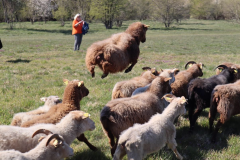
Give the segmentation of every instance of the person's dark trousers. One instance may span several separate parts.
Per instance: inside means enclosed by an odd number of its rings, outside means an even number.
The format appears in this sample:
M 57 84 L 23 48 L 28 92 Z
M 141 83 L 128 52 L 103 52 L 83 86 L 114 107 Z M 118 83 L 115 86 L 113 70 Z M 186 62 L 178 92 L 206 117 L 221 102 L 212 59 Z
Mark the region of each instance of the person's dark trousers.
M 82 39 L 82 34 L 75 34 L 74 36 L 75 40 L 74 47 L 74 51 L 81 49 L 80 48 L 81 43 Z

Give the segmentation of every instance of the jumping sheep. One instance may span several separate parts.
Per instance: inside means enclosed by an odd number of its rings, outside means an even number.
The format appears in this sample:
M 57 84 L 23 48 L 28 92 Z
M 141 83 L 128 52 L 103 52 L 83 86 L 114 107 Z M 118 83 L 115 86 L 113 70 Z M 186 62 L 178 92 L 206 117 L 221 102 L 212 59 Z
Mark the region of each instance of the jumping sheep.
M 89 130 L 91 131 L 95 129 L 95 125 L 93 121 L 89 118 L 89 114 L 82 111 L 71 111 L 58 123 L 54 125 L 55 124 L 37 124 L 28 128 L 24 128 L 16 126 L 1 125 L 0 128 L 0 150 L 7 150 L 12 149 L 17 150 L 21 152 L 26 152 L 34 148 L 38 143 L 39 136 L 34 137 L 36 138 L 31 138 L 32 133 L 37 130 L 39 130 L 43 128 L 48 130 L 55 134 L 57 134 L 61 135 L 64 139 L 66 143 L 70 145 L 73 141 L 76 138 L 85 132 L 85 131 Z
M 38 115 L 40 115 L 47 112 L 51 107 L 57 105 L 57 104 L 62 102 L 62 100 L 57 96 L 51 96 L 47 97 L 44 97 L 40 98 L 40 100 L 45 102 L 44 105 L 32 111 L 26 112 L 22 112 L 15 114 L 11 123 L 11 125 L 16 126 L 21 126 L 21 124 L 30 120 L 34 117 Z
M 125 98 L 115 99 L 108 102 L 102 110 L 100 114 L 100 118 L 103 130 L 108 137 L 112 155 L 113 155 L 117 146 L 118 139 L 121 132 L 134 125 L 134 123 L 138 123 L 142 124 L 148 121 L 152 115 L 157 114 L 155 113 L 160 113 L 164 110 L 165 106 L 164 100 L 160 98 L 165 94 L 170 92 L 171 90 L 169 83 L 170 78 L 166 78 L 159 76 L 153 80 L 151 85 L 147 91 L 143 93 L 131 97 Z M 116 136 L 116 144 L 114 140 Z
M 140 75 L 142 76 L 135 77 L 129 80 L 121 81 L 116 83 L 113 89 L 112 94 L 112 99 L 128 97 L 132 97 L 131 96 L 135 89 L 146 86 L 146 85 L 150 83 L 158 76 L 160 72 L 159 72 L 155 69 L 154 68 L 150 69 L 148 67 L 147 71 L 145 71 Z
M 172 94 L 178 97 L 185 96 L 183 97 L 188 98 L 188 85 L 191 80 L 196 78 L 199 77 L 203 76 L 203 74 L 202 69 L 204 65 L 201 63 L 197 63 L 193 61 L 190 61 L 186 63 L 185 68 L 187 70 L 183 71 L 180 71 L 175 77 L 175 81 L 171 84 Z M 189 68 L 188 69 L 187 68 L 189 65 Z
M 145 25 L 140 22 L 135 22 L 128 27 L 125 32 L 120 33 L 112 35 L 111 37 L 102 41 L 96 42 L 91 45 L 87 50 L 85 61 L 87 68 L 90 72 L 93 78 L 95 75 L 94 69 L 97 64 L 99 67 L 103 72 L 101 78 L 105 78 L 109 73 L 116 73 L 122 71 L 126 68 L 125 73 L 126 73 L 130 72 L 136 63 L 139 56 L 140 51 L 139 48 L 140 42 L 144 43 L 146 40 L 146 32 L 149 26 Z M 131 64 L 130 66 L 128 65 Z
M 220 115 L 220 117 L 215 127 L 215 129 L 213 132 L 211 140 L 213 142 L 215 142 L 218 131 L 223 124 L 231 118 L 231 117 L 240 113 L 240 106 L 239 108 L 240 100 L 240 80 L 239 80 L 232 84 L 220 85 L 216 86 L 212 92 L 211 101 L 211 103 L 209 115 L 209 126 L 210 132 L 212 132 L 214 119 L 217 113 L 217 111 Z
M 45 138 L 41 138 L 41 140 L 39 144 L 36 147 L 29 151 L 25 153 L 22 153 L 18 151 L 14 150 L 12 150 L 0 151 L 0 160 L 61 160 L 61 159 L 73 156 L 73 149 L 66 143 L 62 137 L 57 134 L 50 134 Z M 25 143 L 22 143 L 22 145 L 25 145 Z
M 236 79 L 237 74 L 237 70 L 235 66 L 233 66 L 229 68 L 224 65 L 220 65 L 216 68 L 221 68 L 223 71 L 218 75 L 213 76 L 209 78 L 203 79 L 197 78 L 191 81 L 189 84 L 188 92 L 189 96 L 188 106 L 189 110 L 190 130 L 191 132 L 193 129 L 195 124 L 198 117 L 204 108 L 210 107 L 211 93 L 213 90 L 215 86 L 220 85 L 226 84 L 231 82 L 235 79 Z
M 186 113 L 185 105 L 186 101 L 185 97 L 176 97 L 170 94 L 163 97 L 170 103 L 162 113 L 163 114 L 158 113 L 152 116 L 150 120 L 146 123 L 142 124 L 134 124 L 134 126 L 129 128 L 121 133 L 116 151 L 113 160 L 121 160 L 126 153 L 129 160 L 141 160 L 147 156 L 148 154 L 153 153 L 161 149 L 167 144 L 169 148 L 171 148 L 177 157 L 177 158 L 182 160 L 183 158 L 178 152 L 176 148 L 177 144 L 175 139 L 176 137 L 176 129 L 174 125 L 174 121 L 177 117 Z
M 65 88 L 62 102 L 54 106 L 47 112 L 34 118 L 29 121 L 22 124 L 21 127 L 29 127 L 35 124 L 40 123 L 50 123 L 55 124 L 58 122 L 71 111 L 76 110 L 80 110 L 80 103 L 81 99 L 89 94 L 89 90 L 84 86 L 84 82 L 82 81 L 76 80 L 70 81 L 66 79 L 63 79 L 64 83 L 67 84 L 66 88 Z M 96 146 L 95 148 L 91 143 L 90 144 L 84 135 L 83 133 L 79 138 L 78 136 L 78 140 L 81 141 L 85 142 L 91 150 L 97 150 Z

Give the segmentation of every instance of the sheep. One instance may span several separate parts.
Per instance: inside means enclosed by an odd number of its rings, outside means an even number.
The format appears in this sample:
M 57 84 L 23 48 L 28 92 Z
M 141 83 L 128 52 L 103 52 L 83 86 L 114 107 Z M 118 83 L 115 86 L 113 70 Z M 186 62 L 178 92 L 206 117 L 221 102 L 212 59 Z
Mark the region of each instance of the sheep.
M 113 160 L 121 160 L 126 153 L 129 160 L 141 160 L 149 154 L 157 151 L 164 147 L 167 143 L 169 149 L 170 147 L 177 157 L 177 158 L 182 160 L 183 158 L 178 152 L 176 148 L 177 144 L 175 139 L 176 137 L 176 129 L 174 125 L 174 121 L 177 117 L 186 113 L 185 105 L 186 101 L 185 97 L 175 97 L 174 95 L 168 94 L 163 97 L 170 103 L 162 113 L 163 114 L 158 113 L 152 116 L 150 120 L 146 123 L 142 124 L 134 124 L 134 126 L 129 128 L 121 133 L 116 151 Z
M 239 80 L 235 82 L 236 83 L 221 85 L 217 85 L 212 92 L 211 97 L 211 102 L 209 114 L 209 129 L 211 133 L 212 131 L 214 118 L 215 118 L 217 111 L 220 115 L 220 118 L 217 123 L 214 131 L 212 135 L 211 141 L 214 142 L 216 141 L 216 137 L 219 129 L 224 123 L 230 119 L 230 117 L 231 117 L 240 113 L 239 105 L 240 103 L 240 98 L 239 100 L 240 94 L 240 80 Z
M 238 71 L 237 75 L 237 79 L 240 79 L 240 65 L 235 64 L 228 62 L 226 62 L 219 65 L 224 65 L 228 67 L 235 66 L 236 66 Z M 217 67 L 216 71 L 216 75 L 218 75 L 222 70 L 223 69 L 218 69 Z
M 16 126 L 21 126 L 21 124 L 30 120 L 37 115 L 39 115 L 45 113 L 53 106 L 57 105 L 57 104 L 62 102 L 62 100 L 57 96 L 51 96 L 47 97 L 44 97 L 40 98 L 40 100 L 45 102 L 46 103 L 42 106 L 32 111 L 26 112 L 22 112 L 15 114 L 11 123 L 11 125 Z
M 130 127 L 135 123 L 144 123 L 148 121 L 153 114 L 162 112 L 165 106 L 164 100 L 160 98 L 165 94 L 170 92 L 171 90 L 169 83 L 170 78 L 167 78 L 159 76 L 153 80 L 151 85 L 149 89 L 145 92 L 131 97 L 116 99 L 110 101 L 105 105 L 100 114 L 100 118 L 103 130 L 108 137 L 111 148 L 111 154 L 113 155 L 117 146 L 118 139 L 121 132 L 126 129 Z M 116 137 L 116 142 L 115 144 L 114 137 Z
M 60 135 L 56 134 L 49 134 L 46 138 L 42 138 L 39 144 L 33 149 L 25 153 L 22 153 L 18 151 L 14 150 L 12 150 L 0 151 L 0 160 L 58 160 L 69 157 L 73 156 L 73 150 L 64 140 Z M 22 144 L 25 145 L 25 143 Z
M 198 117 L 204 108 L 210 107 L 211 92 L 212 92 L 215 86 L 220 85 L 226 84 L 231 82 L 235 79 L 236 79 L 237 74 L 237 70 L 235 66 L 233 66 L 230 68 L 224 65 L 219 65 L 219 66 L 215 68 L 220 68 L 224 70 L 218 75 L 213 76 L 209 78 L 203 79 L 197 78 L 193 80 L 189 83 L 188 91 L 189 97 L 188 105 L 187 105 L 189 109 L 190 131 L 190 132 L 194 130 L 194 126 Z
M 113 89 L 112 94 L 112 99 L 120 98 L 129 97 L 131 96 L 134 90 L 140 87 L 146 86 L 147 84 L 151 83 L 154 78 L 159 75 L 160 72 L 153 68 L 147 68 L 147 71 L 145 71 L 140 75 L 142 76 L 135 77 L 129 80 L 121 81 L 116 83 Z
M 163 69 L 160 74 L 160 76 L 166 77 L 170 77 L 173 78 L 169 80 L 169 84 L 171 85 L 175 80 L 176 73 L 177 74 L 179 73 L 179 69 L 175 68 L 173 69 Z M 147 84 L 146 86 L 135 89 L 131 96 L 136 95 L 140 93 L 142 93 L 146 91 L 149 87 L 151 84 L 152 83 Z
M 85 61 L 87 68 L 93 77 L 95 76 L 95 72 L 94 71 L 95 65 L 98 65 L 99 67 L 103 72 L 101 78 L 105 78 L 109 73 L 116 73 L 122 71 L 126 68 L 125 73 L 126 73 L 130 72 L 136 63 L 139 56 L 140 51 L 139 48 L 140 42 L 144 43 L 146 40 L 146 32 L 149 26 L 145 25 L 140 22 L 135 22 L 128 27 L 125 32 L 120 33 L 112 35 L 111 37 L 102 41 L 99 41 L 92 44 L 87 50 Z M 129 67 L 127 66 L 131 64 Z
M 186 63 L 185 68 L 187 70 L 179 72 L 175 77 L 175 81 L 171 84 L 172 94 L 178 97 L 184 96 L 184 97 L 188 98 L 188 85 L 191 80 L 195 78 L 203 76 L 203 72 L 202 71 L 204 64 L 200 63 L 197 63 L 193 61 L 190 61 Z M 189 66 L 188 70 L 187 67 L 187 66 Z
M 37 135 L 34 139 L 30 138 L 33 132 L 37 130 L 41 130 L 43 128 L 48 130 L 55 134 L 60 134 L 64 139 L 66 143 L 70 145 L 76 137 L 80 136 L 84 132 L 88 130 L 92 131 L 93 130 L 95 129 L 95 125 L 93 121 L 89 118 L 89 114 L 82 111 L 71 111 L 58 123 L 56 125 L 52 124 L 37 124 L 28 128 L 24 128 L 16 126 L 12 126 L 4 125 L 0 126 L 0 150 L 5 150 L 12 149 L 17 150 L 21 152 L 26 152 L 30 150 L 36 146 L 38 142 L 38 138 Z M 24 144 L 26 145 L 21 145 Z
M 89 90 L 84 86 L 84 82 L 82 81 L 76 80 L 70 81 L 66 79 L 62 80 L 67 84 L 66 89 L 65 87 L 62 103 L 58 104 L 54 106 L 47 112 L 34 118 L 27 122 L 23 123 L 22 123 L 21 127 L 29 127 L 35 124 L 40 123 L 50 123 L 55 124 L 58 122 L 66 115 L 71 111 L 76 110 L 80 110 L 80 103 L 81 99 L 89 94 Z M 90 143 L 88 141 L 84 135 L 83 133 L 82 135 L 78 137 L 78 140 L 86 143 L 90 149 L 94 151 L 98 149 Z

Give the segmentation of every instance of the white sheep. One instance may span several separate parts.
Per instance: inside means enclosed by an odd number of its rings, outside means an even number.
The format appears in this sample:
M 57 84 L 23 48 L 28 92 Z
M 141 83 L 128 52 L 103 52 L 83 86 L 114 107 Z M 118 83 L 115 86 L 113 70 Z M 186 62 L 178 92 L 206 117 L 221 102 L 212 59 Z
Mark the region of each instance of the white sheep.
M 62 102 L 62 100 L 57 96 L 51 96 L 47 97 L 43 97 L 39 99 L 44 102 L 45 102 L 44 105 L 34 110 L 27 112 L 22 112 L 15 114 L 11 123 L 11 125 L 16 126 L 21 126 L 21 124 L 30 120 L 34 117 L 36 117 L 36 116 L 47 112 L 51 107 L 56 105 L 57 104 Z
M 51 134 L 46 137 L 47 138 L 42 138 L 39 144 L 33 149 L 25 153 L 22 153 L 18 151 L 14 150 L 12 150 L 0 151 L 0 160 L 58 160 L 69 157 L 73 156 L 73 149 L 64 141 L 62 137 L 57 134 Z M 25 145 L 25 143 L 21 144 L 24 145 Z
M 93 130 L 95 129 L 95 125 L 93 121 L 89 118 L 89 114 L 82 111 L 72 111 L 64 117 L 60 122 L 54 125 L 55 124 L 37 124 L 28 128 L 24 128 L 16 126 L 12 126 L 2 125 L 0 127 L 0 150 L 6 150 L 13 149 L 17 150 L 21 152 L 26 152 L 30 150 L 36 146 L 38 142 L 38 137 L 39 139 L 40 135 L 32 139 L 31 136 L 34 131 L 41 129 L 46 129 L 52 132 L 52 133 L 59 134 L 63 137 L 66 143 L 70 145 L 76 137 L 80 136 L 83 132 L 89 130 Z
M 165 110 L 160 114 L 158 113 L 152 116 L 150 120 L 146 123 L 142 124 L 136 124 L 132 127 L 129 128 L 121 133 L 118 144 L 117 148 L 114 155 L 113 160 L 121 160 L 126 153 L 129 160 L 141 160 L 149 154 L 157 151 L 164 147 L 167 144 L 169 148 L 171 148 L 176 155 L 178 159 L 183 159 L 181 155 L 178 152 L 176 148 L 177 144 L 175 139 L 176 135 L 176 131 L 175 127 L 173 123 L 176 117 L 186 113 L 185 105 L 186 101 L 185 97 L 176 97 L 170 94 L 163 96 L 167 101 L 171 102 Z

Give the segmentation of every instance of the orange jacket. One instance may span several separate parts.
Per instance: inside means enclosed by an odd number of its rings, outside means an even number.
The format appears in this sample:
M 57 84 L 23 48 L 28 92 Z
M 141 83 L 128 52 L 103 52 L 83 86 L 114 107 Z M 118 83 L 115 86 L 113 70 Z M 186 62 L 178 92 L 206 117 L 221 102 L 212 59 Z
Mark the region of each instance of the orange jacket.
M 80 23 L 76 28 L 75 24 L 79 22 L 77 20 L 73 20 L 72 25 L 72 35 L 77 34 L 77 33 L 82 34 L 82 29 L 83 23 Z

